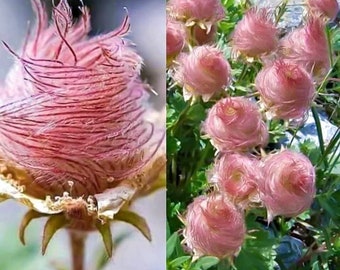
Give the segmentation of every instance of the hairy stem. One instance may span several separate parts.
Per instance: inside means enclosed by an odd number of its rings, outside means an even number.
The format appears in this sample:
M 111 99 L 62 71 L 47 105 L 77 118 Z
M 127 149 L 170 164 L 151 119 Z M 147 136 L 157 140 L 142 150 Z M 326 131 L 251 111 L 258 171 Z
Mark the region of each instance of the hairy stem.
M 70 230 L 69 229 L 69 234 L 71 247 L 72 253 L 72 260 L 73 270 L 84 270 L 84 264 L 85 252 L 84 254 L 85 247 L 86 233 L 78 231 Z

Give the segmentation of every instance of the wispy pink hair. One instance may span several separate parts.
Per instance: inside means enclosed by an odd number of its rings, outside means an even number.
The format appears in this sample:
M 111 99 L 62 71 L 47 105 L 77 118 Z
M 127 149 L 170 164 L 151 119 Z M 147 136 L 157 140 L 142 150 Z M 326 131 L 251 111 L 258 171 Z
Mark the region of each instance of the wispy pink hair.
M 312 77 L 304 68 L 294 63 L 285 60 L 279 59 L 263 68 L 258 74 L 255 81 L 255 85 L 260 94 L 263 101 L 272 113 L 274 117 L 287 120 L 292 119 L 302 119 L 310 107 L 312 101 L 316 93 Z
M 259 163 L 257 159 L 247 154 L 235 153 L 228 153 L 220 156 L 215 163 L 213 170 L 213 175 L 209 181 L 216 182 L 221 192 L 231 199 L 231 201 L 242 208 L 246 208 L 255 202 L 258 202 L 258 192 L 257 188 L 259 177 L 261 177 L 261 173 L 259 173 Z
M 9 75 L 2 98 L 0 129 L 0 153 L 8 161 L 26 169 L 34 180 L 30 185 L 41 187 L 50 195 L 62 195 L 64 191 L 68 191 L 72 182 L 72 195 L 79 196 L 99 193 L 118 181 L 135 176 L 151 158 L 161 143 L 161 139 L 155 140 L 153 124 L 145 122 L 144 116 L 147 109 L 142 102 L 147 96 L 146 87 L 140 80 L 139 76 L 142 60 L 129 46 L 129 42 L 122 38 L 129 30 L 128 16 L 119 28 L 109 33 L 91 38 L 87 36 L 90 29 L 90 19 L 88 10 L 82 6 L 82 15 L 78 23 L 73 24 L 71 10 L 66 0 L 62 0 L 53 10 L 53 24 L 49 25 L 44 8 L 39 0 L 31 0 L 38 18 L 34 34 L 29 36 L 20 55 L 13 52 L 17 59 L 17 63 Z
M 316 192 L 315 183 L 315 170 L 309 159 L 302 154 L 289 150 L 285 150 L 276 154 L 271 154 L 264 159 L 262 171 L 263 175 L 259 182 L 260 195 L 267 209 L 269 223 L 276 215 L 282 215 L 288 217 L 294 217 L 304 212 L 310 207 Z
M 200 46 L 194 47 L 192 51 L 188 53 L 182 53 L 177 60 L 178 64 L 174 78 L 179 84 L 183 86 L 184 96 L 185 99 L 189 99 L 193 96 L 202 96 L 203 101 L 208 101 L 212 96 L 220 92 L 231 83 L 231 68 L 229 63 L 223 54 L 223 52 L 214 46 L 206 45 Z
M 207 255 L 214 256 L 221 258 L 231 257 L 239 252 L 244 239 L 246 229 L 242 212 L 233 205 L 233 204 L 220 194 L 211 194 L 213 195 L 202 196 L 198 197 L 189 205 L 184 219 L 185 227 L 183 234 L 187 245 L 194 253 L 198 257 Z
M 339 5 L 337 0 L 307 0 L 307 6 L 310 12 L 314 13 L 316 15 L 323 15 L 327 17 L 332 20 L 336 18 L 337 14 L 339 11 Z
M 171 16 L 177 19 L 187 21 L 207 21 L 213 24 L 223 19 L 225 15 L 225 12 L 220 0 L 169 0 L 167 4 L 167 8 L 170 15 Z
M 299 28 L 294 30 L 281 39 L 279 47 L 279 53 L 282 57 L 306 68 L 307 71 L 313 73 L 315 77 L 324 76 L 329 71 L 330 67 L 329 51 L 324 22 L 320 19 L 312 16 L 305 25 Z
M 213 145 L 221 152 L 236 151 L 247 151 L 257 146 L 266 146 L 268 139 L 268 132 L 266 124 L 262 121 L 262 117 L 255 103 L 243 97 L 231 97 L 229 98 L 221 99 L 209 110 L 208 115 L 202 127 L 203 132 L 211 139 Z
M 186 30 L 185 25 L 181 22 L 176 21 L 173 19 L 168 17 L 167 19 L 166 30 L 166 49 L 167 57 L 168 61 L 172 62 L 170 61 L 173 59 L 181 52 L 185 45 L 186 41 Z
M 249 57 L 258 57 L 263 54 L 267 54 L 275 50 L 278 44 L 278 31 L 273 21 L 270 17 L 268 10 L 264 8 L 259 9 L 253 8 L 246 13 L 242 19 L 238 22 L 232 35 L 232 39 L 231 43 L 234 51 L 242 55 Z

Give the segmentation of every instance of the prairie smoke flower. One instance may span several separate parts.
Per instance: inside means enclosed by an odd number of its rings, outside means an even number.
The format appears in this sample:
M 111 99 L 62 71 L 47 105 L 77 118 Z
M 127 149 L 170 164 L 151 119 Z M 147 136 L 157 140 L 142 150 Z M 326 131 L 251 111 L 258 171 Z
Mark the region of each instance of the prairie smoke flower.
M 231 42 L 233 50 L 238 53 L 247 57 L 258 57 L 263 54 L 267 54 L 275 50 L 278 44 L 278 32 L 274 23 L 270 17 L 267 9 L 263 8 L 260 9 L 252 8 L 245 14 L 241 21 L 238 22 L 232 35 L 232 40 Z
M 337 1 L 338 0 L 307 0 L 307 6 L 309 10 L 313 13 L 317 15 L 323 15 L 327 17 L 332 20 L 334 20 L 336 18 L 337 14 L 339 11 L 339 5 Z
M 244 218 L 242 212 L 237 208 L 221 194 L 213 194 L 211 195 L 198 197 L 189 205 L 184 219 L 185 227 L 183 234 L 185 243 L 193 252 L 196 258 L 197 257 L 208 255 L 221 258 L 230 257 L 237 254 L 241 247 L 245 236 L 245 227 Z
M 291 217 L 297 216 L 309 208 L 313 200 L 316 191 L 315 186 L 315 173 L 314 168 L 308 158 L 302 154 L 288 150 L 285 150 L 279 153 L 270 155 L 265 158 L 263 162 L 262 169 L 263 176 L 259 182 L 260 195 L 263 202 L 267 209 L 268 215 L 268 222 L 272 221 L 275 216 L 280 215 Z
M 187 100 L 194 96 L 202 96 L 203 101 L 208 101 L 213 95 L 220 92 L 230 84 L 231 69 L 229 64 L 220 50 L 212 46 L 204 45 L 205 46 L 194 47 L 190 53 L 183 53 L 177 58 L 178 66 L 174 78 L 179 84 L 183 86 L 183 94 L 185 99 Z
M 53 23 L 49 26 L 47 17 L 40 0 L 32 0 L 38 20 L 34 34 L 29 36 L 20 55 L 11 51 L 18 61 L 8 76 L 4 89 L 1 93 L 0 122 L 0 137 L 1 173 L 0 190 L 1 198 L 14 198 L 33 209 L 24 218 L 20 232 L 22 242 L 25 229 L 31 219 L 41 216 L 53 214 L 45 226 L 43 253 L 54 232 L 61 227 L 86 231 L 97 228 L 102 234 L 109 256 L 112 246 L 109 221 L 113 219 L 127 219 L 125 215 L 133 215 L 143 225 L 143 233 L 150 238 L 145 221 L 138 215 L 125 210 L 120 212 L 121 207 L 131 200 L 141 191 L 153 185 L 164 165 L 164 155 L 159 151 L 163 136 L 154 130 L 154 124 L 145 121 L 145 115 L 149 108 L 143 106 L 143 100 L 147 98 L 146 87 L 139 78 L 142 60 L 129 46 L 129 42 L 123 39 L 129 28 L 128 16 L 117 30 L 90 39 L 87 35 L 90 30 L 90 19 L 88 10 L 82 6 L 82 15 L 79 22 L 74 25 L 70 7 L 66 0 L 62 0 L 53 10 Z
M 279 46 L 279 54 L 284 58 L 304 67 L 307 71 L 312 73 L 316 77 L 324 76 L 330 70 L 329 50 L 323 22 L 317 18 L 310 18 L 306 25 L 294 30 L 281 39 Z
M 203 125 L 203 131 L 211 140 L 213 145 L 221 152 L 234 151 L 246 151 L 257 146 L 266 146 L 268 139 L 268 131 L 266 125 L 262 120 L 261 115 L 255 103 L 242 97 L 233 97 L 229 98 L 226 98 L 219 101 L 211 108 Z
M 303 118 L 307 110 L 308 110 L 316 92 L 311 75 L 300 66 L 294 63 L 280 59 L 262 69 L 258 74 L 255 81 L 255 85 L 261 96 L 261 98 L 265 104 L 274 115 L 275 117 L 286 120 Z
M 213 169 L 213 175 L 211 179 L 212 182 L 216 182 L 221 192 L 231 199 L 231 201 L 243 208 L 247 208 L 252 203 L 258 202 L 258 196 L 257 185 L 258 179 L 261 175 L 259 172 L 259 164 L 258 160 L 246 154 L 234 153 L 228 153 L 222 155 L 216 162 Z
M 168 0 L 167 6 L 168 14 L 175 19 L 180 20 L 186 22 L 186 25 L 191 26 L 197 22 L 202 28 L 206 29 L 210 29 L 211 25 L 223 19 L 226 14 L 220 0 Z
M 184 25 L 180 22 L 174 20 L 170 18 L 167 18 L 166 33 L 166 45 L 167 61 L 167 65 L 170 65 L 172 62 L 182 50 L 184 48 L 186 40 L 186 29 Z

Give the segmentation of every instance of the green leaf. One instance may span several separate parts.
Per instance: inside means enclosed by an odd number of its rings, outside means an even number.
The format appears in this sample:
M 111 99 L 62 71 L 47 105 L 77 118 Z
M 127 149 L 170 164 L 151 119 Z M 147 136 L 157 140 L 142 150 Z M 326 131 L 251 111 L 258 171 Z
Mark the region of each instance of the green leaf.
M 167 150 L 167 155 L 170 156 L 171 156 L 178 152 L 181 148 L 181 143 L 178 139 L 174 137 L 169 136 L 168 135 L 166 144 Z
M 175 268 L 176 267 L 182 266 L 183 264 L 191 259 L 191 256 L 182 256 L 180 257 L 179 257 L 175 259 L 170 262 L 170 266 Z
M 133 212 L 124 210 L 120 210 L 115 216 L 115 220 L 126 222 L 132 225 L 136 228 L 150 241 L 151 241 L 151 233 L 148 225 L 145 219 L 137 214 Z
M 187 119 L 193 122 L 200 122 L 206 119 L 206 114 L 205 109 L 201 104 L 197 103 L 193 105 L 189 108 L 187 115 Z
M 198 259 L 193 266 L 198 269 L 203 270 L 209 269 L 211 267 L 216 265 L 221 261 L 216 257 L 210 256 L 206 256 Z
M 179 237 L 177 232 L 176 232 L 171 235 L 171 237 L 167 240 L 166 247 L 166 256 L 168 260 L 174 252 L 177 245 L 179 241 Z
M 113 247 L 112 233 L 111 232 L 110 224 L 111 223 L 107 222 L 103 224 L 98 220 L 95 225 L 102 237 L 107 254 L 110 257 L 112 257 Z
M 33 219 L 35 219 L 46 216 L 45 214 L 40 213 L 33 210 L 29 210 L 25 215 L 22 220 L 20 225 L 19 232 L 19 238 L 22 244 L 25 245 L 25 232 L 27 227 Z
M 44 227 L 42 243 L 42 254 L 44 255 L 48 246 L 49 243 L 52 238 L 57 231 L 67 225 L 69 222 L 63 214 L 60 214 L 56 215 L 52 215 L 47 221 Z

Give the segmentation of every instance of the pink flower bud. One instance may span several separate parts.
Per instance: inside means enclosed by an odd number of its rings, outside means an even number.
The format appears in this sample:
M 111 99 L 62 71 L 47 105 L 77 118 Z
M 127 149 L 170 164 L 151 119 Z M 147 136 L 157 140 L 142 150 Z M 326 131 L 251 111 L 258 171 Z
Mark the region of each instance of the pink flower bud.
M 175 74 L 174 78 L 179 84 L 183 86 L 184 96 L 186 100 L 194 96 L 202 96 L 203 101 L 208 101 L 213 95 L 220 92 L 230 84 L 230 75 L 231 69 L 229 64 L 220 50 L 212 46 L 205 45 L 205 46 L 194 47 L 190 53 L 184 53 L 179 56 L 177 60 L 179 65 Z
M 217 27 L 216 25 L 212 25 L 212 26 L 209 30 L 207 29 L 202 29 L 199 25 L 195 25 L 194 27 L 193 25 L 193 37 L 195 45 L 202 45 L 206 44 L 213 43 L 215 39 L 217 31 Z
M 235 28 L 234 32 L 232 36 L 232 46 L 233 50 L 239 53 L 248 57 L 257 57 L 263 54 L 267 54 L 276 49 L 278 42 L 278 32 L 271 18 L 270 18 L 267 10 L 263 8 L 259 9 L 252 8 L 245 14 L 241 21 L 238 22 Z
M 211 140 L 213 145 L 221 152 L 232 151 L 246 151 L 257 146 L 266 146 L 268 139 L 268 131 L 266 125 L 262 120 L 261 115 L 256 104 L 242 97 L 233 97 L 229 98 L 226 98 L 219 101 L 211 108 L 203 125 L 203 130 Z
M 228 153 L 222 155 L 217 161 L 213 170 L 213 175 L 211 179 L 212 182 L 216 182 L 222 193 L 229 197 L 232 202 L 243 208 L 247 208 L 252 203 L 258 201 L 258 194 L 257 187 L 258 179 L 261 175 L 259 172 L 259 164 L 258 160 L 246 154 L 232 153 Z
M 181 52 L 185 45 L 186 34 L 186 30 L 184 25 L 180 22 L 174 20 L 170 18 L 167 18 L 166 33 L 166 47 L 167 59 L 167 63 L 170 64 L 174 58 L 176 58 L 179 53 Z
M 295 63 L 304 67 L 307 71 L 313 73 L 315 77 L 324 76 L 330 68 L 329 51 L 328 44 L 323 22 L 319 19 L 315 18 L 310 18 L 306 25 L 294 30 L 288 34 L 280 41 L 279 50 L 281 56 Z
M 102 192 L 115 182 L 135 177 L 152 157 L 160 145 L 161 139 L 155 139 L 153 124 L 145 122 L 144 112 L 148 109 L 143 107 L 143 99 L 147 96 L 144 84 L 140 82 L 139 76 L 142 59 L 128 46 L 129 42 L 121 38 L 130 30 L 127 16 L 120 28 L 107 34 L 91 38 L 86 35 L 90 30 L 88 10 L 83 7 L 80 21 L 74 24 L 71 11 L 66 0 L 62 0 L 53 10 L 53 24 L 49 25 L 40 0 L 33 0 L 38 20 L 35 32 L 28 40 L 23 49 L 22 56 L 15 55 L 18 61 L 8 77 L 3 100 L 4 105 L 0 107 L 0 153 L 7 161 L 27 170 L 34 180 L 29 185 L 28 193 L 33 187 L 45 189 L 46 193 L 40 195 L 61 195 L 67 190 L 74 196 L 85 196 Z
M 316 191 L 315 186 L 315 170 L 309 159 L 302 154 L 288 150 L 285 150 L 279 153 L 270 155 L 266 157 L 263 163 L 263 176 L 259 184 L 260 195 L 268 212 L 268 221 L 270 222 L 275 216 L 280 215 L 288 217 L 293 217 L 299 215 L 309 208 L 313 200 Z
M 286 120 L 303 118 L 307 110 L 308 110 L 316 92 L 311 75 L 298 65 L 284 60 L 276 60 L 275 62 L 263 68 L 258 74 L 255 81 L 255 85 L 261 96 L 262 100 L 275 117 Z
M 257 202 L 258 200 L 257 183 L 260 176 L 259 171 L 259 164 L 258 160 L 248 155 L 236 153 L 222 155 L 221 158 L 217 160 L 213 170 L 213 175 L 211 179 L 212 182 L 216 182 L 219 187 L 221 192 L 231 199 L 231 201 L 243 208 L 247 208 L 252 202 Z
M 179 20 L 188 21 L 197 21 L 215 23 L 223 19 L 225 15 L 224 9 L 222 5 L 220 0 L 169 0 L 167 4 L 167 8 L 170 15 L 171 16 Z
M 337 14 L 339 11 L 339 5 L 337 1 L 338 0 L 307 0 L 307 5 L 310 11 L 315 14 L 318 15 L 323 15 L 327 17 L 332 20 L 334 20 L 336 18 Z
M 221 195 L 215 195 L 201 196 L 195 199 L 188 207 L 184 222 L 186 226 L 183 233 L 185 241 L 188 246 L 194 253 L 198 257 L 206 255 L 215 256 L 220 258 L 229 257 L 237 254 L 243 242 L 245 235 L 245 227 L 243 214 L 231 203 Z

